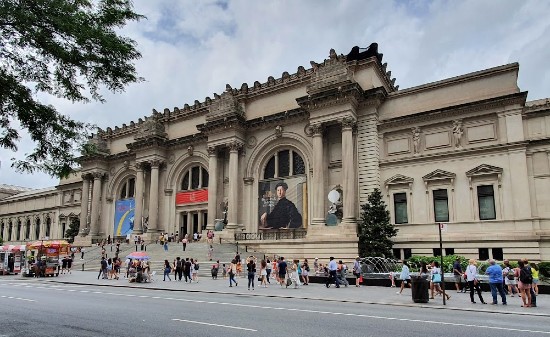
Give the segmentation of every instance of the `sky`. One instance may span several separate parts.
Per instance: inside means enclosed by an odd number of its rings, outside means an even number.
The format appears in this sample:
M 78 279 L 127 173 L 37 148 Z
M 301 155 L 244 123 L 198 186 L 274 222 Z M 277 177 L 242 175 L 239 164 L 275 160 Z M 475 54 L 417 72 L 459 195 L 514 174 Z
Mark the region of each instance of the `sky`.
M 160 111 L 193 103 L 223 92 L 226 84 L 239 88 L 245 81 L 251 87 L 255 81 L 266 82 L 269 75 L 279 79 L 283 72 L 295 73 L 299 65 L 310 69 L 310 61 L 323 62 L 332 47 L 339 54 L 347 54 L 353 46 L 366 47 L 375 41 L 398 86 L 403 89 L 517 61 L 520 66 L 518 84 L 521 91 L 528 91 L 528 101 L 550 97 L 550 0 L 493 0 L 433 1 L 301 0 L 224 1 L 158 0 L 152 1 L 134 0 L 135 11 L 146 16 L 145 20 L 127 25 L 119 33 L 135 40 L 143 57 L 136 62 L 137 71 L 146 81 L 128 86 L 124 93 L 105 93 L 106 103 L 75 104 L 54 97 L 40 96 L 42 100 L 75 119 L 94 124 L 103 129 L 118 126 L 151 115 L 153 109 Z M 34 146 L 27 137 L 23 137 L 17 152 L 0 149 L 0 183 L 35 188 L 55 186 L 59 180 L 42 173 L 22 174 L 11 168 L 11 158 L 23 158 Z

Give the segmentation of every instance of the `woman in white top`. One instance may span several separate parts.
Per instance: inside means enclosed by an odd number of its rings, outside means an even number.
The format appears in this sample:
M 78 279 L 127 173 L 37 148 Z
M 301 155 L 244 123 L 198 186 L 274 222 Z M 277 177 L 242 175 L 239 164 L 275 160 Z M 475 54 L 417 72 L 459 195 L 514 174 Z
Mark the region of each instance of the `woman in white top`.
M 475 304 L 474 297 L 474 290 L 476 290 L 480 301 L 482 302 L 480 303 L 486 304 L 486 303 L 483 299 L 480 287 L 479 286 L 477 279 L 477 263 L 474 259 L 470 259 L 469 264 L 466 268 L 467 281 L 470 289 L 470 296 L 471 302 Z

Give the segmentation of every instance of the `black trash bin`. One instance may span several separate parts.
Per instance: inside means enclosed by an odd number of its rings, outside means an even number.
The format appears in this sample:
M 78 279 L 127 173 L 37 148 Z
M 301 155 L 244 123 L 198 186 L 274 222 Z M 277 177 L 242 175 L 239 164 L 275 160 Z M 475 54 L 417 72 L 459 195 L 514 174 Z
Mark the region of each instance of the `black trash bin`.
M 428 303 L 429 299 L 429 281 L 425 278 L 421 276 L 411 276 L 411 288 L 412 298 L 415 303 Z

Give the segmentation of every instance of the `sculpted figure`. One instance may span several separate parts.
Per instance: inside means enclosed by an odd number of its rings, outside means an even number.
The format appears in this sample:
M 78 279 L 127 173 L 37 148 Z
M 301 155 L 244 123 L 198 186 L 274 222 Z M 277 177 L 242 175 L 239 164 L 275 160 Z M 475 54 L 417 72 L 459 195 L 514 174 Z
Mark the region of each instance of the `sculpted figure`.
M 453 122 L 453 134 L 454 144 L 456 148 L 460 148 L 461 146 L 461 138 L 463 134 L 462 124 L 460 120 L 456 120 L 454 121 Z

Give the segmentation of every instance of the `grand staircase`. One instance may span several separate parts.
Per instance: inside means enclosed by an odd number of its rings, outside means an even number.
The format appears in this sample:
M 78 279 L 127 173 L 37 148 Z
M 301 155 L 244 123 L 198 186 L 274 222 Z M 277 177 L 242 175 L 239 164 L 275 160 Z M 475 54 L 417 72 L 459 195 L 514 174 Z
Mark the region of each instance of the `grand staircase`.
M 211 276 L 210 272 L 212 264 L 219 260 L 220 264 L 225 263 L 227 267 L 238 251 L 242 258 L 252 255 L 260 259 L 265 258 L 263 253 L 250 250 L 245 246 L 231 243 L 226 243 L 214 242 L 213 246 L 212 261 L 209 261 L 208 254 L 208 246 L 205 238 L 200 241 L 187 244 L 185 253 L 181 243 L 169 243 L 167 253 L 162 246 L 153 242 L 145 245 L 144 250 L 150 257 L 151 271 L 157 271 L 157 274 L 162 274 L 165 259 L 172 263 L 177 257 L 198 259 L 200 267 L 199 272 L 200 276 Z M 76 253 L 73 268 L 78 270 L 99 271 L 101 256 L 101 247 L 97 246 L 85 247 L 84 260 L 80 260 L 80 254 Z M 132 243 L 129 244 L 121 243 L 119 257 L 124 261 L 127 255 L 136 251 L 136 246 Z M 115 257 L 116 245 L 111 245 L 105 245 L 107 256 L 109 258 Z M 137 251 L 141 251 L 141 246 L 137 245 Z

